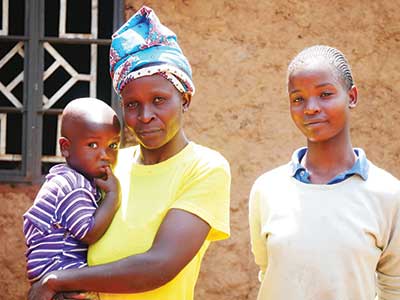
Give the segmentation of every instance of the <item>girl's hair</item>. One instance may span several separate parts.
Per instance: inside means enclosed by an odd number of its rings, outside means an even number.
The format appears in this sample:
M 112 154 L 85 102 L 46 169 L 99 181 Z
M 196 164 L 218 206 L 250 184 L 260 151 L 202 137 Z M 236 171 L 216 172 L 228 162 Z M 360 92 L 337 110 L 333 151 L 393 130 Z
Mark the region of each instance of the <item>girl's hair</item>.
M 354 85 L 354 82 L 350 66 L 346 58 L 342 52 L 335 48 L 323 45 L 316 45 L 304 49 L 291 61 L 288 67 L 288 71 L 287 76 L 289 78 L 293 71 L 297 69 L 298 67 L 311 60 L 321 58 L 325 60 L 334 67 L 336 73 L 343 81 L 346 87 L 349 89 Z

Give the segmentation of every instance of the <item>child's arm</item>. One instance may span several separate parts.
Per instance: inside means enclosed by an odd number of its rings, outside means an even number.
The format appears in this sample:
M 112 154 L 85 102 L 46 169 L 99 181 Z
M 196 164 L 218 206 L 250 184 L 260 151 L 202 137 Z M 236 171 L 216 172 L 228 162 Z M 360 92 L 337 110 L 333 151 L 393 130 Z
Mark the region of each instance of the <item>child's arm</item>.
M 107 179 L 95 179 L 97 185 L 105 194 L 104 198 L 97 209 L 94 215 L 94 225 L 86 234 L 82 239 L 83 243 L 92 244 L 98 240 L 104 233 L 107 229 L 110 224 L 119 205 L 120 201 L 120 188 L 118 180 L 112 172 L 108 166 L 106 170 Z

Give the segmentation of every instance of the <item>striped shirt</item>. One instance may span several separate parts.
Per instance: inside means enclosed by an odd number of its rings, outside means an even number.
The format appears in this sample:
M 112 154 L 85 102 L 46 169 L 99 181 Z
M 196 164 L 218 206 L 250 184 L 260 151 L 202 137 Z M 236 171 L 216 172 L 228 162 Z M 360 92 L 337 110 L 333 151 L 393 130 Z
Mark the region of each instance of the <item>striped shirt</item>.
M 27 249 L 26 253 L 27 263 L 27 273 L 29 281 L 33 282 L 39 280 L 42 276 L 51 271 L 65 269 L 86 267 L 87 263 L 87 250 L 88 246 L 81 241 L 94 225 L 94 215 L 100 195 L 97 191 L 95 185 L 81 174 L 64 164 L 60 164 L 51 168 L 45 182 L 38 193 L 33 204 L 23 216 L 24 220 L 23 230 L 26 240 Z

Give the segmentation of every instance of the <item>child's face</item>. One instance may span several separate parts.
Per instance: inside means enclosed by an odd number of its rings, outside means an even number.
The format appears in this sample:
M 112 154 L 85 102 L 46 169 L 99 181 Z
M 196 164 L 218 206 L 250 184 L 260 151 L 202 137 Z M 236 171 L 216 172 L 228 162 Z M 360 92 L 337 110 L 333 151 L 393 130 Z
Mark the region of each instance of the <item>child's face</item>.
M 352 100 L 352 90 L 347 90 L 342 81 L 327 62 L 321 61 L 306 63 L 293 71 L 289 78 L 288 87 L 291 117 L 296 125 L 310 142 L 317 142 L 326 141 L 334 138 L 339 135 L 348 133 L 348 126 L 349 104 Z
M 84 175 L 88 178 L 97 178 L 105 176 L 107 166 L 113 167 L 116 162 L 120 139 L 120 132 L 119 127 L 114 124 L 106 124 L 82 122 L 75 130 L 75 132 L 69 139 L 68 155 L 66 155 L 67 162 L 70 166 Z
M 125 122 L 128 128 L 132 130 L 137 138 L 139 143 L 147 149 L 161 149 L 165 144 L 173 145 L 175 140 L 180 138 L 182 129 L 182 110 L 189 102 L 185 103 L 181 94 L 168 80 L 159 75 L 153 75 L 136 79 L 127 84 L 121 93 L 122 99 L 122 104 Z

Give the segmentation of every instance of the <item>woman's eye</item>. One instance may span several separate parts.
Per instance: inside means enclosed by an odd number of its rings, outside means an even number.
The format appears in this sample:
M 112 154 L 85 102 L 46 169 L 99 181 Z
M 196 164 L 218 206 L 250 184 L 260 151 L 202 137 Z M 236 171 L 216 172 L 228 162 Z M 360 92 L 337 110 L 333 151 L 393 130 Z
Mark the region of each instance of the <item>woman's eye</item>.
M 153 101 L 155 104 L 159 104 L 165 101 L 165 98 L 159 97 L 156 97 L 156 99 L 155 97 Z
M 130 109 L 134 109 L 138 107 L 138 103 L 136 102 L 130 102 L 125 105 L 126 107 L 126 108 Z
M 118 143 L 113 143 L 109 145 L 109 148 L 114 149 L 118 149 Z
M 94 142 L 88 144 L 89 147 L 94 149 L 98 148 L 98 144 Z

